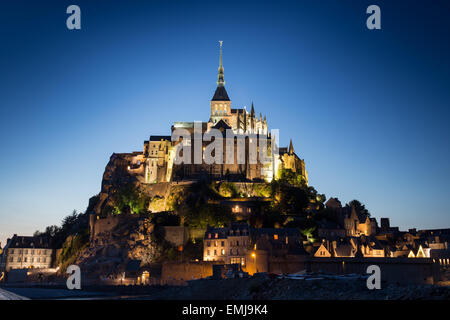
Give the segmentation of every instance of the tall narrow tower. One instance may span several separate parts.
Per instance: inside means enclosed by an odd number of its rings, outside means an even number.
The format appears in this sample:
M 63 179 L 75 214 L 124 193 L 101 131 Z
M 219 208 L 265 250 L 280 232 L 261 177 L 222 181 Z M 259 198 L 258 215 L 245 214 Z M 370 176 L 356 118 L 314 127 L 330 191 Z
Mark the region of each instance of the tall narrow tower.
M 211 122 L 216 123 L 222 119 L 229 124 L 231 115 L 231 102 L 228 96 L 227 92 L 225 88 L 224 71 L 222 60 L 222 45 L 223 41 L 219 41 L 220 46 L 219 57 L 219 64 L 217 82 L 217 87 L 215 91 L 214 95 L 211 101 Z

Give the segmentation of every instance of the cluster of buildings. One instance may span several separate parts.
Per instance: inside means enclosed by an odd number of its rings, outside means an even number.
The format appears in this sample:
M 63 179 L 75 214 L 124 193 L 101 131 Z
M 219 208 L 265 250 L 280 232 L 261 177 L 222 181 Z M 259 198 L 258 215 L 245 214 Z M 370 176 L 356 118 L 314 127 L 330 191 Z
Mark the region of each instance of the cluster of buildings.
M 267 118 L 256 114 L 253 103 L 249 112 L 246 108 L 232 108 L 231 101 L 225 88 L 224 71 L 222 60 L 222 45 L 221 43 L 217 83 L 217 87 L 210 102 L 210 119 L 206 122 L 175 122 L 171 128 L 171 135 L 152 135 L 148 140 L 144 141 L 143 152 L 139 152 L 116 154 L 123 159 L 129 174 L 135 175 L 141 183 L 155 183 L 194 179 L 204 175 L 218 179 L 222 178 L 252 181 L 270 181 L 278 177 L 280 169 L 287 168 L 299 173 L 307 184 L 308 179 L 304 161 L 296 155 L 291 144 L 291 148 L 276 146 L 276 137 L 269 132 Z M 223 135 L 222 157 L 214 154 L 214 157 L 224 159 L 219 163 L 210 163 L 205 160 L 205 151 L 208 151 L 208 145 L 212 144 L 211 139 L 197 139 L 211 133 L 214 129 L 219 130 Z M 183 163 L 178 163 L 175 157 L 183 157 Z M 177 132 L 186 133 L 180 139 Z M 195 154 L 201 152 L 200 158 Z
M 448 265 L 450 256 L 449 246 L 450 238 L 450 229 L 422 230 L 411 229 L 407 231 L 400 231 L 398 227 L 391 227 L 389 218 L 380 218 L 380 227 L 375 219 L 357 211 L 355 207 L 343 207 L 337 198 L 330 198 L 326 203 L 326 207 L 334 211 L 336 215 L 335 222 L 323 221 L 319 223 L 318 234 L 321 242 L 315 243 L 314 256 L 323 258 L 338 257 L 378 257 L 395 258 L 399 257 L 416 258 L 431 258 L 442 265 Z

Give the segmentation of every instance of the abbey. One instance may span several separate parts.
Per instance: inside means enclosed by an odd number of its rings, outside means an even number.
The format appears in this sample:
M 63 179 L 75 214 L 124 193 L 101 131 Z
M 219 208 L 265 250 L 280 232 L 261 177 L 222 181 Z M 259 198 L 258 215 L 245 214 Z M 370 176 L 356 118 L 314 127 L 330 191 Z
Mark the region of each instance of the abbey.
M 224 70 L 222 60 L 222 41 L 220 43 L 219 65 L 217 80 L 217 87 L 210 102 L 210 116 L 208 122 L 174 122 L 171 128 L 171 135 L 153 135 L 143 144 L 143 152 L 134 152 L 129 158 L 128 169 L 129 173 L 137 175 L 143 183 L 153 183 L 195 179 L 204 176 L 216 179 L 227 179 L 244 181 L 269 181 L 277 179 L 282 169 L 289 169 L 301 175 L 307 185 L 308 178 L 304 160 L 299 158 L 294 151 L 292 140 L 289 147 L 280 148 L 275 144 L 276 139 L 269 131 L 266 116 L 256 115 L 253 103 L 249 112 L 246 108 L 232 108 L 232 104 L 225 87 Z M 222 163 L 208 163 L 205 159 L 205 154 L 211 141 L 197 141 L 196 131 L 202 137 L 207 134 L 218 130 L 223 133 L 223 147 L 220 152 L 223 152 Z M 180 148 L 184 148 L 181 153 L 188 151 L 184 156 L 191 160 L 183 163 L 176 162 L 176 158 L 180 156 Z M 191 139 L 181 139 L 176 135 L 180 131 L 187 133 Z M 194 144 L 201 143 L 200 149 Z M 243 148 L 244 154 L 238 153 Z M 225 134 L 231 132 L 233 136 Z M 238 141 L 242 142 L 241 146 Z

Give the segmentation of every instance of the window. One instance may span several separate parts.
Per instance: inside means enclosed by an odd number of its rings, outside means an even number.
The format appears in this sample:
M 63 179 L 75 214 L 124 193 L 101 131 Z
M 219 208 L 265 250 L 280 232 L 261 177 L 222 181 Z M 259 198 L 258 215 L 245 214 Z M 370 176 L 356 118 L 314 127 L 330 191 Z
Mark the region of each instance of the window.
M 37 260 L 38 264 L 40 262 L 40 258 L 38 256 Z
M 224 247 L 225 245 L 224 241 L 221 241 L 221 246 Z
M 14 250 L 12 249 L 9 250 L 10 254 L 14 254 Z
M 237 240 L 236 242 L 236 246 L 239 246 L 239 241 Z
M 216 256 L 217 255 L 217 251 L 215 249 L 214 251 L 214 255 Z
M 44 257 L 42 262 L 46 263 L 44 262 L 46 262 L 46 258 Z
M 18 261 L 16 262 L 21 262 L 21 257 L 18 257 Z
M 210 254 L 210 250 L 207 250 L 207 256 L 211 255 Z
M 207 247 L 210 247 L 211 245 L 210 241 L 207 241 Z
M 27 262 L 27 257 L 24 257 L 24 262 Z
M 274 240 L 278 240 L 278 235 L 276 234 L 274 234 Z
M 218 238 L 218 233 L 215 233 L 215 238 Z
M 28 250 L 24 250 L 24 254 L 28 254 Z
M 31 255 L 34 255 L 34 250 L 31 250 Z
M 230 249 L 230 255 L 233 255 L 233 249 Z
M 225 255 L 225 249 L 222 249 L 221 252 L 222 255 Z
M 9 261 L 12 262 L 14 262 L 14 258 L 12 257 L 10 257 Z

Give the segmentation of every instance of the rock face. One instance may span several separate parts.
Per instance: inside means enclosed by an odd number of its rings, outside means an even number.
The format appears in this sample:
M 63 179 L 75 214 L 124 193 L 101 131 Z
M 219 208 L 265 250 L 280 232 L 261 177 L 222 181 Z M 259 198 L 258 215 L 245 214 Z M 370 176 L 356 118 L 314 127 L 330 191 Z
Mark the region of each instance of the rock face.
M 80 267 L 85 277 L 93 279 L 97 279 L 101 276 L 106 278 L 115 279 L 124 272 L 127 264 L 129 260 L 141 260 L 141 266 L 149 265 L 153 263 L 157 260 L 161 253 L 159 248 L 152 236 L 154 230 L 154 226 L 148 218 L 129 215 L 124 215 L 119 217 L 113 217 L 110 219 L 116 219 L 109 229 L 107 228 L 98 233 L 95 239 L 91 243 L 79 256 L 76 262 Z
M 94 212 L 97 216 L 101 215 L 102 210 L 109 204 L 110 206 L 110 195 L 114 193 L 120 185 L 131 184 L 139 185 L 140 182 L 137 175 L 136 175 L 128 171 L 128 166 L 131 161 L 134 155 L 132 154 L 117 154 L 112 154 L 108 163 L 105 168 L 102 181 L 101 187 L 101 191 L 99 195 L 99 200 L 94 208 Z

